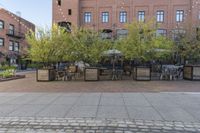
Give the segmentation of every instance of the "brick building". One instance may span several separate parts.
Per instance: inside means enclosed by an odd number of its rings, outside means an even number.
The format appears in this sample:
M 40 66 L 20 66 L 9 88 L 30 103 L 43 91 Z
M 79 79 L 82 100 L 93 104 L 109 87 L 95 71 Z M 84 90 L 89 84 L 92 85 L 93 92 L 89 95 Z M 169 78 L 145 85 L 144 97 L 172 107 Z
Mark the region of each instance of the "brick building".
M 158 30 L 158 34 L 168 35 L 175 32 L 178 27 L 184 29 L 185 25 L 189 26 L 191 29 L 195 29 L 200 23 L 200 10 L 199 6 L 200 2 L 197 0 L 53 0 L 53 23 L 61 24 L 65 22 L 72 25 L 79 27 L 85 27 L 96 30 L 100 30 L 105 31 L 107 37 L 120 36 L 126 35 L 127 31 L 124 27 L 126 23 L 131 23 L 133 20 L 138 21 L 147 21 L 152 18 L 155 18 L 156 21 L 160 26 Z
M 35 31 L 35 25 L 32 23 L 24 19 L 19 16 L 12 13 L 2 8 L 0 8 L 0 63 L 6 61 L 7 61 L 11 64 L 18 64 L 19 62 L 19 58 L 23 55 L 25 55 L 28 47 L 28 44 L 25 39 L 25 34 L 28 33 L 29 29 L 33 31 Z

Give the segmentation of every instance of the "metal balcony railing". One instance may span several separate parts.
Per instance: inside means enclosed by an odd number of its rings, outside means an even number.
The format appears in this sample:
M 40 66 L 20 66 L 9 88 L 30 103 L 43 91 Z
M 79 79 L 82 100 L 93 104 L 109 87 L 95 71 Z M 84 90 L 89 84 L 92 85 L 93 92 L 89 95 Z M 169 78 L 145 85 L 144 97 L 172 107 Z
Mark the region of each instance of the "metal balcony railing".
M 18 38 L 16 39 L 21 39 L 25 38 L 25 34 L 21 32 L 14 30 L 12 30 L 8 29 L 7 31 L 7 35 L 11 37 Z

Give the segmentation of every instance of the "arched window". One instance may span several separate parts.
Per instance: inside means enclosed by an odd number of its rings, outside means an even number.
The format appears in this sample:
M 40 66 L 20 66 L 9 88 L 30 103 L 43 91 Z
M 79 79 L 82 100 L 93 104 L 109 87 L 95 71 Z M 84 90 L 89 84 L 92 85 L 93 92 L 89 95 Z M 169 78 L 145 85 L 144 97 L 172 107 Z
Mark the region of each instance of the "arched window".
M 71 22 L 58 22 L 58 25 L 61 27 L 65 28 L 67 32 L 71 32 Z

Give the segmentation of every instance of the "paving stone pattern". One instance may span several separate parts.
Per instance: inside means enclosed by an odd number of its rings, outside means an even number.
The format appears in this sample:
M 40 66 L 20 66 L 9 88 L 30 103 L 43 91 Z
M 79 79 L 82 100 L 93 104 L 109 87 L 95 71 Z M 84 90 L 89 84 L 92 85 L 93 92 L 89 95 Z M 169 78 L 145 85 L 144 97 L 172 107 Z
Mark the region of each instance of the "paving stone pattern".
M 104 119 L 82 118 L 45 118 L 23 117 L 1 117 L 0 120 L 0 133 L 47 133 L 45 132 L 52 133 L 106 133 L 200 133 L 200 123 L 190 123 L 178 122 L 160 121 L 138 120 L 113 119 Z
M 79 133 L 129 133 L 133 132 L 144 133 L 180 133 L 196 133 L 200 132 L 200 93 L 0 93 L 0 132 L 16 133 L 26 133 L 37 132 L 35 133 L 50 132 L 54 133 L 56 132 Z

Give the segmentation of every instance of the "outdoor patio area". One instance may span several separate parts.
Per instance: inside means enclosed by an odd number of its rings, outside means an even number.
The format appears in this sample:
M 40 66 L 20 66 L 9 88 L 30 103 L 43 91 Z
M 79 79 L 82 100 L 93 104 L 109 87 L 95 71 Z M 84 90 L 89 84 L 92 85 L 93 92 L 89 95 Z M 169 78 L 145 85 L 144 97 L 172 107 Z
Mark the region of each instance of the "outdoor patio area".
M 198 81 L 179 80 L 171 81 L 164 80 L 154 81 L 136 81 L 132 79 L 121 80 L 113 81 L 100 81 L 86 82 L 82 80 L 61 81 L 45 82 L 37 82 L 36 79 L 36 72 L 30 72 L 26 73 L 20 73 L 26 75 L 26 78 L 22 79 L 4 82 L 0 82 L 0 92 L 91 92 L 89 93 L 96 92 L 200 92 L 200 82 Z

